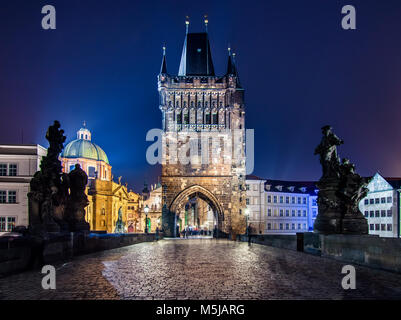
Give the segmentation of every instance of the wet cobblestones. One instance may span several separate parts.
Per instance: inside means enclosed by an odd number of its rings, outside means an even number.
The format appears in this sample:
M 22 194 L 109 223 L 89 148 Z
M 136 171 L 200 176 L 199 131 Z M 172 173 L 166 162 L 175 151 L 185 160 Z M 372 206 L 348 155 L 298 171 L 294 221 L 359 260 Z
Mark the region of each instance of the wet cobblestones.
M 75 258 L 72 262 L 55 266 L 57 270 L 57 290 L 42 290 L 41 285 L 42 274 L 38 271 L 27 272 L 0 279 L 0 299 L 235 299 L 401 299 L 401 275 L 393 273 L 356 266 L 356 290 L 343 290 L 341 286 L 341 269 L 345 263 L 291 251 L 253 244 L 211 239 L 191 239 L 189 240 L 166 240 L 150 243 L 145 243 Z

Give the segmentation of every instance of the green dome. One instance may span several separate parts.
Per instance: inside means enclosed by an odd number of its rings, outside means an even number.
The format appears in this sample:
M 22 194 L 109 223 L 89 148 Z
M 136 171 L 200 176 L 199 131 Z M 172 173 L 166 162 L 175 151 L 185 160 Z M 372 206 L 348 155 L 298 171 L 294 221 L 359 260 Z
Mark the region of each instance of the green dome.
M 106 153 L 97 145 L 89 140 L 80 139 L 76 139 L 68 143 L 62 152 L 61 157 L 66 158 L 85 158 L 99 161 L 103 161 L 109 165 L 109 162 Z

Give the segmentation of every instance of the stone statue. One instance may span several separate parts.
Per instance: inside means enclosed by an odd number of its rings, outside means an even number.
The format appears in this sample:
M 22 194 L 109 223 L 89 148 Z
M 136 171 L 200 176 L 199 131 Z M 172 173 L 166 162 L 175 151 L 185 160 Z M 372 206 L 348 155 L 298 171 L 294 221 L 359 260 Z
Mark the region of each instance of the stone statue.
M 40 171 L 36 172 L 30 183 L 31 190 L 28 194 L 30 201 L 29 207 L 30 215 L 30 225 L 31 229 L 34 233 L 53 232 L 60 232 L 60 227 L 56 220 L 63 219 L 64 211 L 64 204 L 66 200 L 66 194 L 62 186 L 62 165 L 58 158 L 66 138 L 63 130 L 60 130 L 60 123 L 54 120 L 54 124 L 49 127 L 46 134 L 46 138 L 49 142 L 49 147 L 47 151 L 47 155 L 43 157 L 40 166 Z
M 85 220 L 85 208 L 89 203 L 88 199 L 85 193 L 86 186 L 88 182 L 88 177 L 86 173 L 81 168 L 80 164 L 76 164 L 74 169 L 68 175 L 69 182 L 70 188 L 70 193 L 68 205 L 68 217 L 70 224 L 70 229 L 74 231 L 89 231 L 89 224 Z
M 79 166 L 68 175 L 62 172 L 62 166 L 59 157 L 66 139 L 58 121 L 54 121 L 54 124 L 49 127 L 46 133 L 46 138 L 50 144 L 47 150 L 47 155 L 43 157 L 40 166 L 40 171 L 36 172 L 30 182 L 30 192 L 28 193 L 29 203 L 29 232 L 33 235 L 42 239 L 47 238 L 49 233 L 67 232 L 81 230 L 89 230 L 89 226 L 84 220 L 84 209 L 88 202 L 85 192 L 85 187 L 87 183 L 87 175 Z
M 318 198 L 318 207 L 319 213 L 316 219 L 314 227 L 316 232 L 329 234 L 334 233 L 359 234 L 368 234 L 368 229 L 367 221 L 360 211 L 358 206 L 360 201 L 365 197 L 368 191 L 366 187 L 368 183 L 368 179 L 362 177 L 355 172 L 355 166 L 349 160 L 344 158 L 341 163 L 337 151 L 337 146 L 343 144 L 343 141 L 334 134 L 330 126 L 324 126 L 322 129 L 323 137 L 321 142 L 316 149 L 315 154 L 320 154 L 320 160 L 323 170 L 322 176 L 316 185 L 319 189 Z
M 323 136 L 320 144 L 316 147 L 314 155 L 320 154 L 320 162 L 322 166 L 323 172 L 323 178 L 334 177 L 338 177 L 339 171 L 339 167 L 340 161 L 337 152 L 337 146 L 343 144 L 343 140 L 339 139 L 332 131 L 332 126 L 322 126 L 322 132 Z
M 124 233 L 125 231 L 125 225 L 123 221 L 122 214 L 122 208 L 120 207 L 118 211 L 118 217 L 116 222 L 115 231 L 113 232 L 118 233 Z

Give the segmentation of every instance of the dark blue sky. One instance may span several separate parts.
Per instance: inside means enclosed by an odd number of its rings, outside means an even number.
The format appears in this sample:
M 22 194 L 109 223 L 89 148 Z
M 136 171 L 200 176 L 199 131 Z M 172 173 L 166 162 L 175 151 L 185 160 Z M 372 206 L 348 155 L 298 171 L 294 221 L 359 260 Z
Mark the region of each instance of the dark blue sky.
M 337 1 L 333 0 L 253 1 L 215 1 L 49 0 L 45 1 L 15 0 L 0 2 L 0 143 L 20 143 L 22 128 L 25 143 L 37 143 L 47 146 L 44 136 L 47 126 L 55 119 L 59 119 L 70 141 L 85 119 L 95 141 L 106 151 L 116 177 L 121 176 L 136 190 L 141 190 L 144 180 L 156 182 L 158 170 L 147 165 L 144 152 L 149 144 L 144 140 L 147 130 L 161 126 L 156 77 L 160 67 L 163 43 L 167 43 L 167 65 L 170 73 L 177 73 L 185 31 L 184 16 L 189 15 L 191 20 L 190 31 L 203 31 L 203 14 L 209 14 L 209 31 L 216 74 L 225 73 L 228 42 L 236 52 L 240 78 L 246 94 L 246 127 L 255 129 L 256 160 L 254 173 L 267 178 L 299 180 L 320 178 L 320 165 L 313 151 L 320 139 L 320 126 L 330 124 L 346 144 L 339 149 L 340 156 L 351 158 L 362 175 L 370 175 L 377 171 L 387 176 L 401 176 L 401 164 L 399 160 L 401 135 L 399 124 L 401 117 L 401 2 L 386 0 Z M 55 5 L 57 12 L 57 31 L 41 30 L 41 7 L 47 4 Z M 341 7 L 346 4 L 355 5 L 357 12 L 357 30 L 347 31 L 341 29 Z

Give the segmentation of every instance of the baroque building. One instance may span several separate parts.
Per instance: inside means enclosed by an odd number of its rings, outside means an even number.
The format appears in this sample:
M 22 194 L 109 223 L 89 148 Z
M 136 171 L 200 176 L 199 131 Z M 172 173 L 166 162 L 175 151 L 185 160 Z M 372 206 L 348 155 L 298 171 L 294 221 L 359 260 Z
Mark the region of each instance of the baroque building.
M 75 164 L 80 164 L 81 168 L 87 173 L 89 179 L 86 191 L 89 201 L 89 205 L 85 208 L 86 212 L 86 220 L 90 225 L 90 230 L 95 231 L 111 233 L 120 232 L 139 232 L 139 219 L 142 202 L 142 197 L 138 194 L 128 189 L 127 185 L 122 184 L 120 176 L 117 182 L 113 181 L 112 169 L 107 156 L 103 149 L 92 141 L 92 133 L 84 124 L 83 128 L 79 129 L 77 133 L 77 138 L 66 145 L 60 157 L 63 167 L 63 172 L 68 173 L 75 168 Z M 117 221 L 121 222 L 117 228 Z
M 163 212 L 162 217 L 162 226 L 166 236 L 176 236 L 184 224 L 178 222 L 185 220 L 185 207 L 191 199 L 196 198 L 206 202 L 212 210 L 220 235 L 238 234 L 245 232 L 245 142 L 244 135 L 245 124 L 244 91 L 240 83 L 234 58 L 229 49 L 227 71 L 219 77 L 215 74 L 208 32 L 188 33 L 189 20 L 187 26 L 178 74 L 170 74 L 167 69 L 165 47 L 160 73 L 158 77 L 158 88 L 160 100 L 159 107 L 162 113 L 163 140 L 162 181 Z M 205 20 L 206 28 L 209 21 Z

